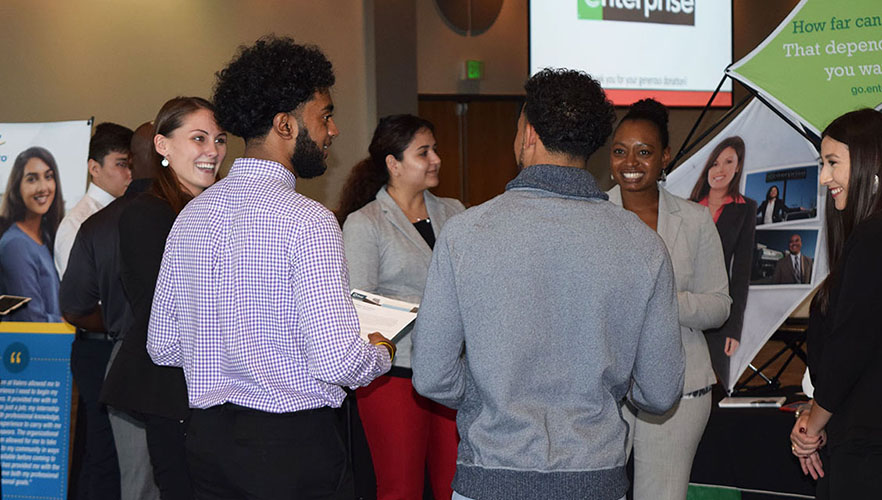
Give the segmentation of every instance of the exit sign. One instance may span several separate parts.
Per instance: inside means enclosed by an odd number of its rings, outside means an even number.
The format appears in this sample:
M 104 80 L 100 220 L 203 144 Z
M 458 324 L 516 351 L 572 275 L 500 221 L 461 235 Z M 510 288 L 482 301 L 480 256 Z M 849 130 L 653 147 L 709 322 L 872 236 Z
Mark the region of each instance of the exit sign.
M 475 60 L 468 60 L 465 62 L 466 76 L 466 80 L 481 80 L 484 76 L 484 65 L 483 61 Z

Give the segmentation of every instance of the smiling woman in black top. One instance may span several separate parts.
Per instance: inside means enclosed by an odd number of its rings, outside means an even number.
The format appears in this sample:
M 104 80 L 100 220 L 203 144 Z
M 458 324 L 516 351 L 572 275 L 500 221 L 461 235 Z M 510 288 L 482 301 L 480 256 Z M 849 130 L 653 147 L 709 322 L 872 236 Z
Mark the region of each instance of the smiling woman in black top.
M 882 198 L 879 185 L 882 174 L 882 114 L 869 108 L 845 114 L 832 122 L 822 133 L 820 183 L 828 188 L 826 221 L 828 253 L 830 272 L 812 303 L 808 339 L 809 366 L 815 398 L 811 408 L 800 415 L 791 433 L 792 451 L 798 456 L 804 472 L 814 477 L 825 476 L 818 484 L 818 498 L 878 498 L 882 489 L 882 400 L 879 396 L 882 379 L 882 326 L 878 311 L 882 298 Z M 827 454 L 822 464 L 818 450 L 826 444 Z
M 181 368 L 155 365 L 146 350 L 147 332 L 155 288 L 167 237 L 177 216 L 187 203 L 215 182 L 217 171 L 225 156 L 227 135 L 216 123 L 212 103 L 197 97 L 177 97 L 165 103 L 154 121 L 156 132 L 154 143 L 162 168 L 150 189 L 139 195 L 124 209 L 119 221 L 120 275 L 134 318 L 117 355 L 108 372 L 102 391 L 102 400 L 111 406 L 129 413 L 145 422 L 147 443 L 156 482 L 163 500 L 188 500 L 193 497 L 185 456 L 184 441 L 187 422 L 190 412 L 185 378 Z

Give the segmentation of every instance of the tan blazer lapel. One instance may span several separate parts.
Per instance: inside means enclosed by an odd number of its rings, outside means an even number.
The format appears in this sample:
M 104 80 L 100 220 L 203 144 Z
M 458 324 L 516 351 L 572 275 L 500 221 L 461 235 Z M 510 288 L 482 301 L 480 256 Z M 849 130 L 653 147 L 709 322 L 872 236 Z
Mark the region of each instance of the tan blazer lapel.
M 671 195 L 661 188 L 659 190 L 659 205 L 658 232 L 666 244 L 667 248 L 671 249 L 676 248 L 675 244 L 678 236 L 682 218 L 679 214 L 679 206 L 674 201 L 670 199 Z

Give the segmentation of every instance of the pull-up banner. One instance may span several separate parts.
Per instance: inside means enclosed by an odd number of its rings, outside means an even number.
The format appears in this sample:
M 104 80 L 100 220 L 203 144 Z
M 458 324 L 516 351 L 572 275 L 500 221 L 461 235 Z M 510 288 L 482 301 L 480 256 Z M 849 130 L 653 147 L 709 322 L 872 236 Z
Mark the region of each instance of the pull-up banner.
M 846 112 L 865 107 L 873 108 L 882 103 L 882 11 L 879 0 L 854 0 L 833 2 L 828 0 L 802 0 L 772 34 L 747 56 L 733 65 L 727 73 L 749 87 L 757 89 L 763 97 L 797 122 L 801 122 L 817 136 L 833 119 Z
M 2 471 L 2 500 L 67 500 L 67 488 L 72 379 L 69 364 L 70 347 L 73 340 L 74 329 L 70 325 L 59 323 L 0 322 L 0 353 L 3 357 L 0 366 L 0 467 Z
M 735 245 L 732 255 L 730 290 L 748 288 L 746 302 L 732 305 L 732 314 L 744 311 L 739 348 L 729 360 L 728 372 L 718 374 L 726 390 L 732 392 L 740 375 L 779 326 L 827 274 L 827 262 L 823 232 L 823 213 L 826 189 L 818 184 L 817 153 L 812 144 L 759 101 L 753 100 L 710 142 L 687 159 L 667 177 L 666 189 L 676 195 L 689 199 L 696 186 L 709 183 L 714 172 L 711 168 L 725 149 L 715 158 L 711 156 L 721 142 L 737 138 L 741 144 L 743 171 L 734 173 L 729 185 L 737 184 L 737 194 L 757 202 L 757 212 L 748 214 L 750 220 L 740 227 L 743 231 L 735 241 L 747 241 L 747 245 Z M 787 272 L 794 252 L 803 256 L 800 280 Z M 722 227 L 717 223 L 721 234 L 738 233 L 739 227 Z M 790 244 L 798 235 L 799 247 Z M 740 275 L 735 269 L 744 269 Z

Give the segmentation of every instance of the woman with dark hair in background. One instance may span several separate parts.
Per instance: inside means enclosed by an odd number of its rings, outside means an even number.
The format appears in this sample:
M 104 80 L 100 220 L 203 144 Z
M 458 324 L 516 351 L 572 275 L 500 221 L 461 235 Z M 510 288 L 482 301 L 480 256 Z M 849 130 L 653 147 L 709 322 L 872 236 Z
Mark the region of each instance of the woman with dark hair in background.
M 872 109 L 863 109 L 844 114 L 832 122 L 822 133 L 820 183 L 827 187 L 826 212 L 827 247 L 830 272 L 812 301 L 808 333 L 808 364 L 814 391 L 812 405 L 799 415 L 791 433 L 792 451 L 799 459 L 803 472 L 816 478 L 825 477 L 817 483 L 817 499 L 878 498 L 882 489 L 882 402 L 879 396 L 882 385 L 882 323 L 878 313 L 882 300 L 882 196 L 879 186 L 882 175 L 882 114 Z M 826 444 L 827 454 L 822 465 L 818 449 Z
M 121 278 L 134 315 L 134 322 L 125 337 L 103 385 L 102 400 L 109 405 L 127 412 L 144 421 L 147 435 L 147 443 L 156 482 L 163 500 L 193 498 L 185 457 L 185 433 L 189 411 L 187 388 L 182 368 L 154 365 L 146 349 L 147 332 L 154 292 L 167 236 L 178 214 L 189 201 L 215 182 L 218 169 L 225 158 L 227 135 L 216 123 L 212 103 L 198 97 L 177 97 L 165 103 L 154 121 L 155 130 L 154 145 L 163 167 L 149 190 L 139 195 L 124 209 L 119 222 Z
M 685 500 L 692 462 L 711 410 L 711 389 L 715 379 L 703 330 L 718 327 L 726 320 L 731 302 L 719 236 L 708 211 L 702 206 L 672 195 L 657 184 L 670 156 L 667 108 L 653 99 L 635 102 L 615 130 L 610 151 L 610 170 L 618 185 L 608 192 L 611 201 L 636 214 L 662 237 L 670 254 L 676 282 L 682 340 L 686 355 L 686 369 L 682 400 L 664 415 L 653 415 L 626 404 L 621 414 L 629 424 L 628 448 L 633 442 L 634 462 L 633 499 L 638 500 Z
M 16 157 L 8 179 L 0 214 L 0 293 L 32 298 L 28 304 L 3 318 L 8 321 L 61 322 L 61 313 L 59 303 L 59 278 L 53 262 L 52 250 L 56 231 L 64 213 L 58 168 L 52 153 L 41 147 L 30 147 Z
M 781 222 L 785 220 L 788 213 L 801 211 L 800 208 L 788 208 L 785 203 L 780 197 L 779 189 L 777 185 L 771 185 L 768 190 L 765 199 L 760 205 L 757 211 L 756 218 L 757 216 L 756 225 L 760 225 Z
M 693 189 L 689 199 L 708 208 L 716 225 L 722 245 L 726 269 L 729 279 L 729 291 L 732 301 L 729 317 L 721 328 L 704 331 L 714 369 L 724 384 L 728 383 L 729 359 L 736 351 L 740 342 L 744 311 L 746 306 L 753 256 L 757 206 L 755 201 L 742 195 L 739 188 L 745 161 L 745 143 L 738 135 L 724 139 L 713 149 Z
M 421 302 L 435 239 L 448 218 L 464 210 L 463 205 L 456 199 L 435 197 L 427 190 L 439 184 L 440 159 L 437 155 L 433 124 L 413 115 L 395 115 L 380 119 L 369 148 L 370 156 L 354 167 L 344 188 L 338 217 L 343 225 L 344 241 L 352 288 L 410 302 Z M 413 389 L 410 370 L 411 338 L 407 336 L 398 342 L 398 349 L 391 372 L 356 392 L 359 410 L 372 456 L 377 479 L 378 500 L 422 498 L 426 469 L 436 499 L 451 498 L 458 442 L 454 411 L 420 396 Z M 390 430 L 389 422 L 396 422 L 395 430 Z
M 760 205 L 757 212 L 757 225 L 767 224 L 784 221 L 785 207 L 784 203 L 779 197 L 779 190 L 777 185 L 772 185 L 768 190 L 765 199 Z

